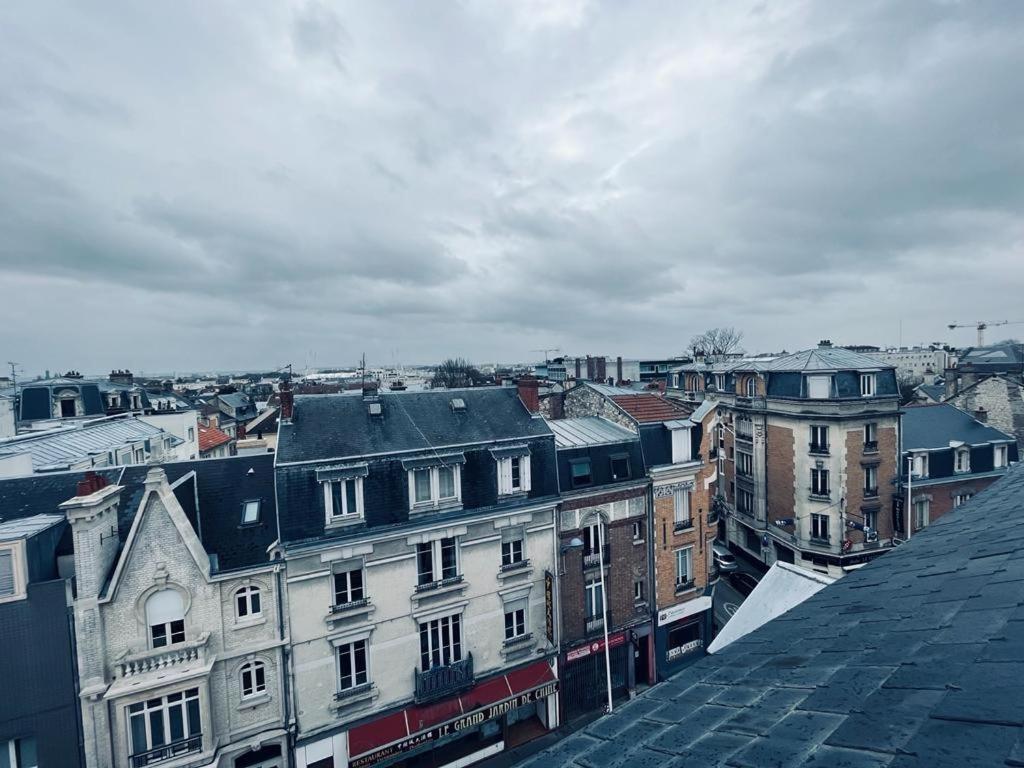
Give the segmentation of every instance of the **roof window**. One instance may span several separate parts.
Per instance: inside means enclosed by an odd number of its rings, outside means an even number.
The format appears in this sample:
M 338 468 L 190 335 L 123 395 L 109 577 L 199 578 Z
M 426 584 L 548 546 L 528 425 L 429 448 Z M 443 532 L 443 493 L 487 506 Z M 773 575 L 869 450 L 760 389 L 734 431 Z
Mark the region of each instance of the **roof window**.
M 375 417 L 382 418 L 383 414 L 381 402 L 370 402 L 368 405 L 368 412 L 371 417 Z
M 466 412 L 466 401 L 462 398 L 453 398 L 450 402 L 451 407 L 454 412 Z

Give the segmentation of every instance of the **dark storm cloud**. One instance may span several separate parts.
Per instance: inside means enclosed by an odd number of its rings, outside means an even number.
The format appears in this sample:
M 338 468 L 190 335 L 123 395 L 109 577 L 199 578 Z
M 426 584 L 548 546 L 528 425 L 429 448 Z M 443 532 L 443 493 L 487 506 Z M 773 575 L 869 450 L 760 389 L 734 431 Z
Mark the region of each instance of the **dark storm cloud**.
M 141 5 L 7 4 L 0 16 L 0 323 L 25 330 L 5 337 L 5 353 L 30 368 L 140 366 L 170 369 L 351 362 L 364 350 L 384 363 L 462 354 L 481 361 L 531 358 L 530 350 L 557 345 L 568 351 L 632 355 L 675 354 L 703 327 L 726 324 L 744 328 L 750 349 L 796 348 L 822 337 L 857 343 L 895 343 L 901 320 L 905 342 L 940 339 L 952 320 L 1015 315 L 1024 283 L 1024 45 L 1024 5 L 1014 2 L 692 4 L 525 0 L 518 3 L 252 3 Z M 109 335 L 111 307 L 121 319 L 115 344 Z

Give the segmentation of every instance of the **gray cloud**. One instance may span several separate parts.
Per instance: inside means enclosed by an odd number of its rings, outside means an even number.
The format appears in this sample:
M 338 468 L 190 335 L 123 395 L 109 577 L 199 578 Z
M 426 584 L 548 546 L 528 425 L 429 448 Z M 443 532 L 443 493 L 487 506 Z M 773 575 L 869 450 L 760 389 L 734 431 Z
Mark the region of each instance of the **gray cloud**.
M 947 322 L 980 317 L 1015 319 L 1024 282 L 1024 46 L 1024 5 L 1012 2 L 689 4 L 574 1 L 504 4 L 297 2 L 219 6 L 8 4 L 0 8 L 0 312 L 4 355 L 35 371 L 48 367 L 172 369 L 350 363 L 364 351 L 379 363 L 427 361 L 457 353 L 479 361 L 529 359 L 537 347 L 641 356 L 679 352 L 693 333 L 713 324 L 743 327 L 751 350 L 795 348 L 821 339 L 879 344 L 903 342 L 971 339 L 947 334 Z

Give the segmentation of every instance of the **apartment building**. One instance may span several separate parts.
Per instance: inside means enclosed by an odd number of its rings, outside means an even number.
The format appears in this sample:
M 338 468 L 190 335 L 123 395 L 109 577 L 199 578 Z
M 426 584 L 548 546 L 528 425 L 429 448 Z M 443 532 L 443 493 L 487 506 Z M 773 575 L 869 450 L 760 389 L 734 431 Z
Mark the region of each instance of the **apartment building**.
M 728 515 L 724 533 L 729 543 L 768 565 L 780 560 L 836 576 L 882 552 L 892 544 L 899 449 L 899 400 L 894 367 L 858 353 L 832 346 L 826 340 L 819 347 L 770 360 L 746 361 L 684 374 L 687 388 L 714 390 L 721 415 L 719 423 L 720 493 Z
M 368 766 L 468 764 L 546 732 L 558 725 L 556 511 L 558 501 L 554 437 L 544 421 L 526 409 L 515 387 L 441 391 L 295 396 L 287 384 L 280 389 L 281 413 L 276 467 L 282 555 L 286 563 L 295 691 L 296 763 L 297 768 L 364 768 Z

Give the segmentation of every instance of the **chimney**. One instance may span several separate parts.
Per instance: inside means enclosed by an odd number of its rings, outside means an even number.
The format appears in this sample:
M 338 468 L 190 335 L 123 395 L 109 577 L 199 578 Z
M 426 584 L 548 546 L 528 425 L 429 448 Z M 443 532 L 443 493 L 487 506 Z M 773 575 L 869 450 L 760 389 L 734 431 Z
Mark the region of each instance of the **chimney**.
M 97 597 L 106 581 L 119 550 L 118 521 L 117 513 L 122 487 L 108 484 L 105 478 L 90 472 L 78 484 L 75 497 L 59 505 L 71 526 L 75 564 L 76 591 L 79 599 L 93 599 Z
M 577 357 L 575 360 L 575 377 L 578 381 L 581 377 L 581 360 Z
M 606 359 L 602 356 L 594 359 L 596 368 L 596 374 L 592 379 L 604 382 L 607 378 L 606 369 Z
M 621 356 L 616 357 L 616 383 L 621 384 L 623 383 L 623 361 Z
M 281 382 L 278 393 L 280 402 L 280 419 L 282 423 L 290 423 L 293 416 L 294 394 L 291 388 L 290 379 L 285 379 Z
M 539 396 L 539 382 L 536 378 L 530 377 L 522 377 L 517 382 L 518 393 L 521 400 L 528 410 L 532 413 L 538 413 L 540 409 Z
M 130 370 L 127 369 L 123 370 L 118 369 L 116 370 L 112 370 L 109 376 L 109 382 L 129 386 L 133 385 L 134 381 L 134 377 Z
M 831 340 L 827 339 L 819 340 L 818 347 L 821 348 L 829 348 L 833 346 Z
M 987 423 L 987 410 L 983 407 L 979 406 L 976 410 L 975 408 L 973 415 L 976 420 L 983 423 Z

